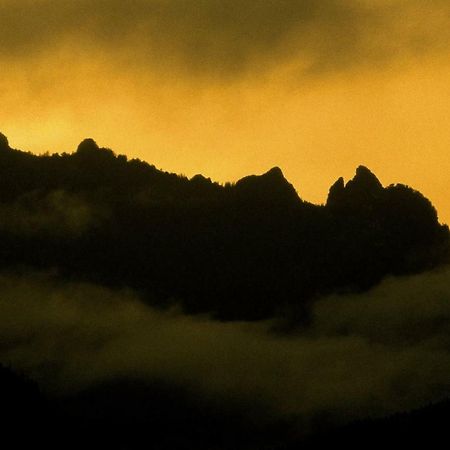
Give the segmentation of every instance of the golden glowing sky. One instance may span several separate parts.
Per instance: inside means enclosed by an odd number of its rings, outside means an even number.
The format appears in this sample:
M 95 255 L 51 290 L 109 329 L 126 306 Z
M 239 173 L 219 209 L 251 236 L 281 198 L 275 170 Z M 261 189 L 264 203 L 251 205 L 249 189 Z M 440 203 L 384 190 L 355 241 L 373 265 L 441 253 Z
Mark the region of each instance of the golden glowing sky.
M 252 1 L 224 0 L 0 0 L 0 130 L 9 137 L 11 146 L 38 153 L 72 151 L 84 137 L 93 137 L 99 144 L 155 164 L 159 168 L 191 176 L 199 172 L 218 181 L 235 180 L 247 174 L 264 172 L 276 164 L 281 167 L 302 198 L 319 204 L 325 200 L 329 186 L 340 176 L 351 177 L 359 164 L 367 165 L 386 184 L 401 182 L 418 189 L 433 201 L 443 222 L 450 222 L 450 155 L 450 2 L 446 0 L 256 0 Z

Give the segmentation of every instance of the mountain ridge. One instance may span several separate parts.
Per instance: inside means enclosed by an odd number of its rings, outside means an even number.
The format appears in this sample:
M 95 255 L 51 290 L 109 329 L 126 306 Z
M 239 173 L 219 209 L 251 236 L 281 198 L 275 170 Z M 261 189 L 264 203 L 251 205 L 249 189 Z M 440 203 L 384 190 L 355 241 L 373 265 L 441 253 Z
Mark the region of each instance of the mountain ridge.
M 38 156 L 10 148 L 7 138 L 0 135 L 0 237 L 3 243 L 0 253 L 0 269 L 25 266 L 40 270 L 56 268 L 65 276 L 115 287 L 130 287 L 139 291 L 148 302 L 165 307 L 177 301 L 190 313 L 206 312 L 225 320 L 254 320 L 283 315 L 306 319 L 309 304 L 315 297 L 335 292 L 365 290 L 375 285 L 385 276 L 418 273 L 448 261 L 449 227 L 439 224 L 436 209 L 422 194 L 405 185 L 383 186 L 369 168 L 359 166 L 354 177 L 346 183 L 341 177 L 330 189 L 325 205 L 315 205 L 302 200 L 277 166 L 260 175 L 251 175 L 232 183 L 219 184 L 201 175 L 189 178 L 159 170 L 155 166 L 100 147 L 90 137 L 81 142 L 76 152 Z

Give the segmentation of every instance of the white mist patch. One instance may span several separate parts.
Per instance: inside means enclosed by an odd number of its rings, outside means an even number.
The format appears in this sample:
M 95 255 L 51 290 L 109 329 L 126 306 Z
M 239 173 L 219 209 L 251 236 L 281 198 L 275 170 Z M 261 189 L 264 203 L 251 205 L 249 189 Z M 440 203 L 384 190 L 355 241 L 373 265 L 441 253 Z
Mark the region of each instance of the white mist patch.
M 35 191 L 27 193 L 21 196 L 12 203 L 0 203 L 0 230 L 26 237 L 41 235 L 62 236 L 76 236 L 81 234 L 99 220 L 100 213 L 95 212 L 92 206 L 78 196 L 68 193 L 63 190 L 55 190 L 45 193 Z
M 324 298 L 314 306 L 312 325 L 294 335 L 284 336 L 271 333 L 272 323 L 217 322 L 206 317 L 186 316 L 177 311 L 161 312 L 144 305 L 132 292 L 111 290 L 88 284 L 62 282 L 43 275 L 3 275 L 0 279 L 0 362 L 28 372 L 47 389 L 58 391 L 77 390 L 101 381 L 110 381 L 124 377 L 166 381 L 193 389 L 201 395 L 226 399 L 253 399 L 271 407 L 280 415 L 297 415 L 310 419 L 323 414 L 348 419 L 412 408 L 444 397 L 449 393 L 450 349 L 450 268 L 436 272 L 398 279 L 389 279 L 367 294 Z

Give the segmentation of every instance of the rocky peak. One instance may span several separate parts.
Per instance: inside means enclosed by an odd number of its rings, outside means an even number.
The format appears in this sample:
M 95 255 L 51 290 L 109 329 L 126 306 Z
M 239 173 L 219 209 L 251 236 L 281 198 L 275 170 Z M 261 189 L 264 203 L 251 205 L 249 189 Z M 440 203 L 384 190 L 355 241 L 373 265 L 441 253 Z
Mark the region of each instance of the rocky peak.
M 282 171 L 279 167 L 274 167 L 262 175 L 253 175 L 242 178 L 236 184 L 235 188 L 241 198 L 247 198 L 250 200 L 269 202 L 288 202 L 294 200 L 298 201 L 299 198 L 292 184 L 287 181 Z
M 375 193 L 383 189 L 382 185 L 378 179 L 367 167 L 363 166 L 359 166 L 356 171 L 354 178 L 347 183 L 346 188 L 347 189 L 362 192 L 371 193 Z
M 10 149 L 8 140 L 6 136 L 4 134 L 0 133 L 0 150 L 6 150 Z
M 264 174 L 261 176 L 274 179 L 280 179 L 284 181 L 286 181 L 286 180 L 282 171 L 278 166 L 276 166 L 272 168 Z
M 326 205 L 329 206 L 334 207 L 335 205 L 339 205 L 342 201 L 345 195 L 345 186 L 343 177 L 341 177 L 330 187 Z
M 341 209 L 366 207 L 372 203 L 374 199 L 379 198 L 385 190 L 376 176 L 365 166 L 359 166 L 354 177 L 344 185 L 344 181 L 342 177 L 337 180 L 330 188 L 327 202 L 327 206 Z

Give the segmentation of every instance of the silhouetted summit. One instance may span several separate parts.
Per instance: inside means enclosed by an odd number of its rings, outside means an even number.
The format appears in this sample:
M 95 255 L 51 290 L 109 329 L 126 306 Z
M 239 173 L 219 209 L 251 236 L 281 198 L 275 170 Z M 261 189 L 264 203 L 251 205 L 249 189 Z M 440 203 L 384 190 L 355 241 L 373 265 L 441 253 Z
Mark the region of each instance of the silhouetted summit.
M 326 204 L 326 206 L 332 208 L 339 207 L 344 201 L 346 193 L 344 181 L 343 177 L 340 177 L 330 188 Z
M 360 166 L 356 169 L 356 173 L 353 179 L 348 182 L 346 187 L 350 190 L 364 192 L 370 194 L 375 195 L 381 191 L 383 187 L 378 179 L 369 169 L 364 166 Z
M 235 188 L 237 193 L 241 198 L 253 201 L 257 201 L 279 203 L 299 202 L 299 198 L 295 188 L 287 181 L 279 167 L 274 167 L 262 175 L 253 175 L 247 176 L 237 181 Z
M 91 138 L 86 138 L 79 144 L 77 149 L 77 153 L 82 154 L 89 154 L 94 153 L 100 150 L 98 144 Z
M 272 180 L 276 180 L 287 181 L 284 176 L 284 175 L 282 171 L 278 166 L 275 166 L 262 175 L 262 177 L 266 178 L 271 178 Z
M 100 148 L 97 144 L 91 137 L 82 141 L 79 145 L 75 154 L 76 157 L 82 160 L 84 164 L 89 164 L 95 167 L 101 172 L 103 167 L 107 168 L 109 164 L 109 160 L 115 160 L 115 155 L 113 151 L 107 148 Z
M 0 133 L 0 150 L 4 150 L 9 149 L 9 143 L 7 138 L 4 134 Z
M 327 201 L 327 206 L 334 208 L 339 208 L 350 209 L 354 208 L 358 209 L 370 206 L 375 201 L 383 194 L 383 186 L 375 175 L 367 168 L 363 166 L 359 166 L 356 171 L 354 178 L 349 181 L 344 186 L 344 181 L 342 177 L 337 180 L 330 189 Z
M 100 147 L 91 139 L 85 139 L 75 153 L 38 156 L 15 150 L 0 153 L 0 237 L 0 266 L 4 269 L 27 266 L 37 269 L 57 268 L 63 276 L 113 286 L 126 286 L 138 290 L 146 301 L 163 307 L 178 302 L 189 312 L 209 312 L 222 319 L 259 319 L 281 314 L 305 316 L 308 303 L 318 296 L 342 290 L 360 290 L 375 285 L 386 275 L 415 273 L 432 268 L 448 258 L 448 228 L 439 224 L 434 207 L 422 194 L 405 185 L 383 186 L 369 169 L 359 166 L 353 179 L 345 184 L 342 177 L 332 186 L 325 206 L 313 205 L 302 200 L 277 166 L 264 174 L 244 177 L 235 184 L 220 185 L 201 175 L 188 178 L 161 171 L 146 163 Z

